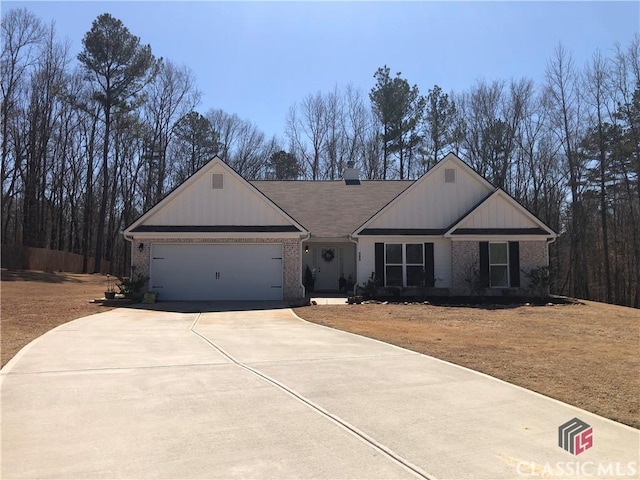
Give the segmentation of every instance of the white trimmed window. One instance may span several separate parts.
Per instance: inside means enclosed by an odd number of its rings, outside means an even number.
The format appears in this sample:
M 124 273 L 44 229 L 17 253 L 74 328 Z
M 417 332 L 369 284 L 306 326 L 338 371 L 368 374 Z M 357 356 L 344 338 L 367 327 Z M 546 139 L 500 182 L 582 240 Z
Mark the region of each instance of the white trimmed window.
M 386 286 L 396 286 L 400 287 L 419 286 L 423 284 L 424 278 L 424 244 L 421 243 L 411 244 L 389 243 L 385 245 L 385 272 Z
M 508 243 L 504 242 L 505 243 L 489 243 L 489 266 L 490 286 L 493 288 L 505 288 L 509 286 L 509 274 Z

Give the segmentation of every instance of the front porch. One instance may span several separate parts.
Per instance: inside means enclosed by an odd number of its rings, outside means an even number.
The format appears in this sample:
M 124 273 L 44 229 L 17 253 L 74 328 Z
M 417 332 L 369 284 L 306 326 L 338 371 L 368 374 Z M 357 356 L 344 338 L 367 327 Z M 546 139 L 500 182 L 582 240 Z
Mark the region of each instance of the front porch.
M 344 241 L 312 239 L 303 243 L 302 264 L 302 277 L 308 297 L 311 293 L 346 293 L 352 291 L 357 280 L 356 259 L 356 244 L 348 240 Z

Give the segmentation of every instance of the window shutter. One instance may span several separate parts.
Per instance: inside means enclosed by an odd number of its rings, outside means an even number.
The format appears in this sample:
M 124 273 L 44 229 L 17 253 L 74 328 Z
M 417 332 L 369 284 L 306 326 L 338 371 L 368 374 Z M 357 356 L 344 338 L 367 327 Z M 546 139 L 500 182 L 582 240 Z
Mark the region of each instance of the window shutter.
M 385 286 L 385 266 L 384 247 L 384 243 L 375 243 L 375 279 L 376 283 L 380 286 Z
M 433 287 L 435 283 L 434 253 L 434 243 L 424 243 L 425 249 L 424 264 L 426 287 Z
M 511 241 L 513 242 L 509 242 L 509 264 L 510 286 L 513 287 L 520 287 L 520 273 L 519 250 L 519 242 Z
M 483 287 L 489 287 L 489 242 L 479 242 L 479 251 L 480 269 L 479 274 L 480 278 L 480 282 Z

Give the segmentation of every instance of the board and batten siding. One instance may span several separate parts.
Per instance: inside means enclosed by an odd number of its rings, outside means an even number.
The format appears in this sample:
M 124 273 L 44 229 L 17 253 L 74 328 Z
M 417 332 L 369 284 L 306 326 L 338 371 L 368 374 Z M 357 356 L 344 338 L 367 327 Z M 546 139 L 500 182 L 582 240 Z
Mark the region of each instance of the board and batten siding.
M 291 225 L 290 221 L 280 213 L 257 191 L 247 183 L 241 181 L 220 165 L 215 165 L 210 171 L 196 179 L 194 183 L 143 222 L 147 225 Z M 223 187 L 218 189 L 213 189 L 213 174 L 223 175 Z
M 503 192 L 498 192 L 487 200 L 461 222 L 457 227 L 462 229 L 473 228 L 537 228 L 539 225 L 519 211 L 510 203 Z
M 443 162 L 435 167 L 433 171 L 421 179 L 407 192 L 372 221 L 367 224 L 367 228 L 415 228 L 444 229 L 449 227 L 491 193 L 491 189 L 476 176 L 471 174 L 455 162 Z M 455 182 L 449 184 L 445 180 L 445 171 L 455 169 Z
M 372 273 L 375 272 L 375 243 L 434 243 L 434 274 L 436 281 L 434 286 L 438 288 L 449 288 L 451 284 L 451 240 L 446 238 L 437 238 L 422 236 L 406 236 L 402 237 L 394 236 L 373 236 L 369 237 L 360 237 L 358 245 L 359 256 L 360 260 L 357 262 L 358 278 L 358 284 L 363 285 L 368 281 Z

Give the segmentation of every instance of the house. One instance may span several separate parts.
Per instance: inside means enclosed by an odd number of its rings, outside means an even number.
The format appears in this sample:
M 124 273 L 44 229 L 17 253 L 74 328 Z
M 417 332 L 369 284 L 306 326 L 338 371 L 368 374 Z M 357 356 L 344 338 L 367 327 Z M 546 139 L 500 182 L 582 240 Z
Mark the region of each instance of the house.
M 124 235 L 132 244 L 132 265 L 150 277 L 149 290 L 157 292 L 160 300 L 265 300 L 294 299 L 304 296 L 303 277 L 307 267 L 314 273 L 316 291 L 336 291 L 346 279 L 363 286 L 371 277 L 383 291 L 430 287 L 434 293 L 450 295 L 493 294 L 518 294 L 528 287 L 527 271 L 549 265 L 548 245 L 556 239 L 556 233 L 502 190 L 493 186 L 455 155 L 450 154 L 415 181 L 385 181 L 361 180 L 356 169 L 346 168 L 343 179 L 335 181 L 247 181 L 219 158 L 213 159 L 125 230 Z

